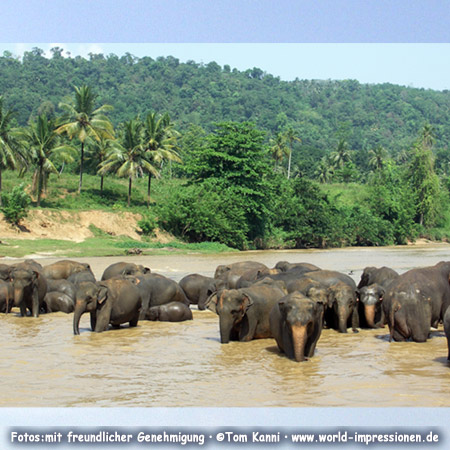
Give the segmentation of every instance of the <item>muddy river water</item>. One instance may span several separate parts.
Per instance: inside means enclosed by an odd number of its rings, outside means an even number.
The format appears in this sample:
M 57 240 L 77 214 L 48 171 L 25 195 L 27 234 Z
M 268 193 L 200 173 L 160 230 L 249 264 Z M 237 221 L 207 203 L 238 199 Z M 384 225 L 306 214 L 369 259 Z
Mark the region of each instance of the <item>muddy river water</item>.
M 315 356 L 307 362 L 297 364 L 280 354 L 273 339 L 256 340 L 246 343 L 233 342 L 225 345 L 220 344 L 218 318 L 211 312 L 194 310 L 194 321 L 177 323 L 141 322 L 137 328 L 126 327 L 97 334 L 90 332 L 88 313 L 82 317 L 79 337 L 72 334 L 72 315 L 57 313 L 42 315 L 38 318 L 22 318 L 16 313 L 1 316 L 2 355 L 0 370 L 2 392 L 0 399 L 2 407 L 225 407 L 418 407 L 450 407 L 450 366 L 447 360 L 447 345 L 442 325 L 425 344 L 388 342 L 388 329 L 362 330 L 357 334 L 340 334 L 333 330 L 324 330 L 318 343 Z M 413 267 L 432 265 L 442 260 L 450 260 L 450 244 L 421 247 L 256 252 L 198 255 L 141 256 L 118 258 L 81 258 L 77 260 L 89 263 L 98 279 L 109 264 L 125 259 L 151 267 L 152 271 L 168 276 L 178 281 L 189 272 L 212 276 L 217 265 L 245 260 L 257 260 L 271 267 L 281 260 L 310 262 L 324 268 L 350 273 L 358 283 L 363 267 L 388 265 L 401 273 Z M 40 259 L 44 266 L 58 259 Z

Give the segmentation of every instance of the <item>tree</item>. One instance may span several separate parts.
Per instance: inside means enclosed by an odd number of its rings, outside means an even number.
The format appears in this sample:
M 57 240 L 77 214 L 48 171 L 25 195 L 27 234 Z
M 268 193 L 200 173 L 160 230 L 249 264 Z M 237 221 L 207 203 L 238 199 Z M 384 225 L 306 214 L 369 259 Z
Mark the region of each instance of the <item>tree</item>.
M 78 192 L 81 193 L 84 161 L 84 153 L 85 145 L 90 139 L 94 139 L 98 141 L 102 138 L 114 138 L 113 126 L 104 113 L 113 109 L 110 105 L 103 105 L 95 110 L 95 101 L 96 97 L 89 85 L 83 85 L 79 87 L 74 87 L 75 92 L 72 99 L 67 102 L 62 102 L 58 105 L 66 112 L 62 119 L 63 123 L 57 130 L 58 133 L 66 133 L 70 139 L 77 138 L 81 143 L 80 166 L 80 175 Z
M 89 150 L 91 154 L 90 159 L 96 161 L 97 167 L 100 167 L 106 159 L 109 152 L 114 146 L 116 143 L 115 139 L 111 139 L 101 136 L 99 140 L 96 140 L 90 143 Z M 104 180 L 104 175 L 100 173 L 100 193 L 103 194 Z
M 6 169 L 14 169 L 16 166 L 16 160 L 15 156 L 16 148 L 15 132 L 12 128 L 12 123 L 14 112 L 10 109 L 5 109 L 3 96 L 0 96 L 0 206 L 2 202 L 1 192 L 2 188 L 2 171 Z
M 369 155 L 370 157 L 369 161 L 369 165 L 372 169 L 377 170 L 378 170 L 382 169 L 385 163 L 385 161 L 388 155 L 387 150 L 380 145 L 379 145 L 373 149 L 369 150 Z
M 290 151 L 287 145 L 287 138 L 285 134 L 279 132 L 274 139 L 270 139 L 270 153 L 275 162 L 274 170 L 277 171 L 280 163 L 286 155 L 290 155 Z
M 59 135 L 56 133 L 55 120 L 49 119 L 44 115 L 40 115 L 36 120 L 30 123 L 29 127 L 22 132 L 22 142 L 29 147 L 29 155 L 31 162 L 35 167 L 34 179 L 36 180 L 35 192 L 37 196 L 37 206 L 40 206 L 42 192 L 47 179 L 50 173 L 58 173 L 55 164 L 56 161 L 63 162 L 73 162 L 75 150 L 72 146 L 65 144 L 61 144 Z
M 330 156 L 336 168 L 343 168 L 345 164 L 351 162 L 351 152 L 348 147 L 348 145 L 345 139 L 341 138 L 338 143 L 336 151 L 332 152 Z
M 127 205 L 129 208 L 131 201 L 132 184 L 134 179 L 143 176 L 144 172 L 148 172 L 152 170 L 151 164 L 147 161 L 145 153 L 145 147 L 143 137 L 143 125 L 139 118 L 137 117 L 124 123 L 117 142 L 108 154 L 106 160 L 100 165 L 99 174 L 102 175 L 112 172 L 117 174 L 118 177 L 128 178 L 128 192 Z
M 291 168 L 292 153 L 293 147 L 293 142 L 296 141 L 301 142 L 301 140 L 296 134 L 292 127 L 290 127 L 284 132 L 287 142 L 289 142 L 289 152 L 288 167 L 287 176 L 288 180 L 290 178 Z
M 437 216 L 440 190 L 438 178 L 434 171 L 434 158 L 431 150 L 432 142 L 432 129 L 427 124 L 421 130 L 419 139 L 414 145 L 414 153 L 408 169 L 408 176 L 412 190 L 415 194 L 416 200 L 416 208 L 419 225 L 433 226 Z
M 176 150 L 177 146 L 177 138 L 179 134 L 173 127 L 170 117 L 167 113 L 160 115 L 154 112 L 150 112 L 146 117 L 144 124 L 144 144 L 146 152 L 146 158 L 149 163 L 147 172 L 148 172 L 147 207 L 150 205 L 151 182 L 152 176 L 159 177 L 159 172 L 157 167 L 161 167 L 163 160 L 182 162 Z

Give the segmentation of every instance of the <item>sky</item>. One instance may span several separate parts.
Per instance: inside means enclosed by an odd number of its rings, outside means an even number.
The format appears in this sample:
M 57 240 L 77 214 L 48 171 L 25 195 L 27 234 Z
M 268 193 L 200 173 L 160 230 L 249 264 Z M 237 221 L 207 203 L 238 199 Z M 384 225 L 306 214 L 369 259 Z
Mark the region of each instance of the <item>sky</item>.
M 88 57 L 89 52 L 122 55 L 127 52 L 139 57 L 175 56 L 182 62 L 189 60 L 206 64 L 211 61 L 242 70 L 257 67 L 283 80 L 304 79 L 355 79 L 363 83 L 389 83 L 428 89 L 442 90 L 450 88 L 450 4 L 448 0 L 193 0 L 79 0 L 70 3 L 59 0 L 48 0 L 44 3 L 40 0 L 3 0 L 5 6 L 0 17 L 0 55 L 6 49 L 19 56 L 35 46 L 47 51 L 54 46 L 62 47 L 73 55 Z

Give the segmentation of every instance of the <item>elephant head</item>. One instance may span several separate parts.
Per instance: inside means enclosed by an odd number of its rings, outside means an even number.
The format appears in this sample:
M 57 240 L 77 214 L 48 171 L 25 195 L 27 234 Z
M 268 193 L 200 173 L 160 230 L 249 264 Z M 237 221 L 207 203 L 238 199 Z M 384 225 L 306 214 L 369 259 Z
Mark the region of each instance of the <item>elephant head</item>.
M 350 286 L 343 282 L 338 282 L 328 288 L 328 308 L 331 309 L 338 322 L 338 330 L 342 333 L 347 333 L 347 326 L 349 318 L 353 315 L 356 305 L 356 292 Z
M 385 293 L 385 289 L 381 286 L 377 284 L 371 284 L 373 285 L 363 287 L 358 289 L 357 292 L 359 296 L 359 300 L 364 307 L 364 315 L 367 321 L 367 325 L 371 328 L 375 328 L 375 315 L 377 308 L 380 304 L 382 300 Z
M 298 362 L 304 361 L 306 357 L 311 357 L 314 352 L 316 343 L 321 333 L 323 320 L 324 304 L 322 300 L 315 301 L 297 292 L 289 295 L 278 302 L 278 306 L 280 314 L 282 346 L 284 351 L 288 357 Z
M 79 324 L 81 317 L 85 312 L 89 312 L 91 316 L 91 327 L 93 331 L 97 329 L 97 310 L 102 307 L 106 307 L 106 301 L 108 297 L 108 288 L 100 283 L 89 282 L 85 282 L 80 284 L 77 290 L 75 307 L 74 311 L 73 330 L 75 335 L 79 335 Z
M 14 305 L 20 307 L 22 317 L 26 315 L 26 307 L 30 308 L 33 316 L 37 317 L 39 314 L 40 291 L 39 280 L 41 276 L 39 272 L 35 270 L 22 267 L 13 267 L 10 272 L 10 278 L 12 283 L 14 299 Z M 46 282 L 44 288 L 46 292 Z
M 218 294 L 211 297 L 208 308 L 215 311 L 219 316 L 221 343 L 228 343 L 232 339 L 237 338 L 235 327 L 243 321 L 247 311 L 253 304 L 252 300 L 244 291 L 231 289 L 233 290 L 223 290 Z

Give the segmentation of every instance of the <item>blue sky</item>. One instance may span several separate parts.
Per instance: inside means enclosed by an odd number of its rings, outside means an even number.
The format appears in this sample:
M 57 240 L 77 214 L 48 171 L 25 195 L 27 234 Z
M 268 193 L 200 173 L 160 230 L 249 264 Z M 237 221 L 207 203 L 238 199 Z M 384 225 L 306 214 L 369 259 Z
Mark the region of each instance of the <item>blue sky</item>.
M 59 45 L 74 55 L 87 56 L 89 52 L 121 55 L 127 52 L 140 57 L 147 55 L 152 57 L 172 55 L 183 61 L 190 60 L 206 63 L 212 61 L 241 70 L 257 67 L 284 80 L 301 79 L 355 79 L 363 83 L 380 83 L 387 82 L 408 86 L 441 90 L 450 88 L 450 5 L 448 0 L 185 0 L 81 0 L 72 3 L 58 0 L 3 0 L 3 9 L 0 18 L 0 51 L 7 49 L 20 56 L 34 45 L 46 50 Z

